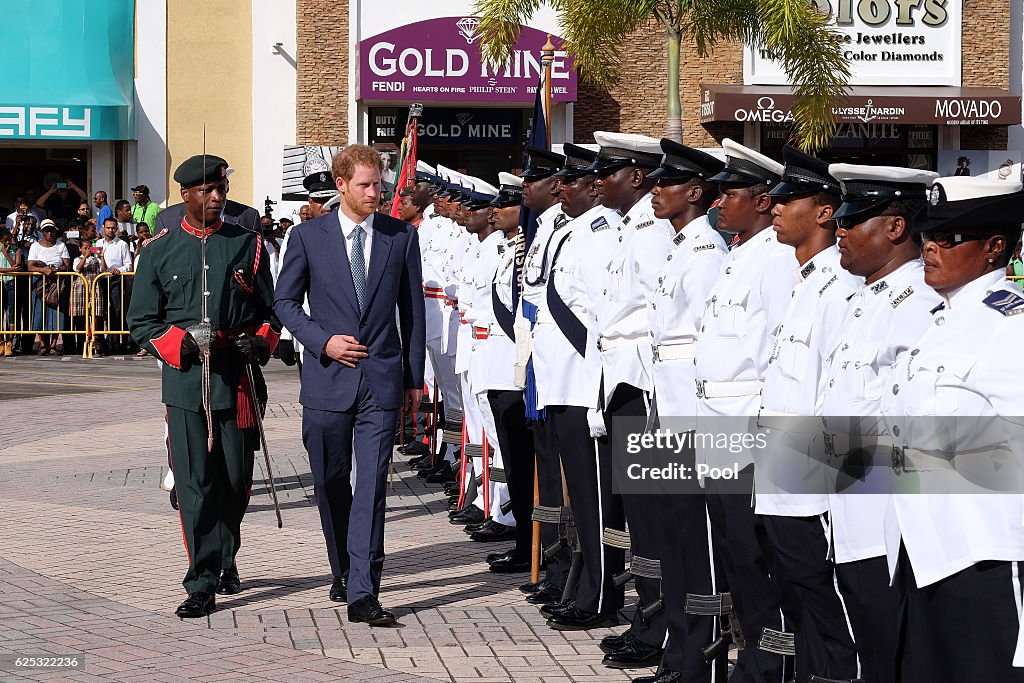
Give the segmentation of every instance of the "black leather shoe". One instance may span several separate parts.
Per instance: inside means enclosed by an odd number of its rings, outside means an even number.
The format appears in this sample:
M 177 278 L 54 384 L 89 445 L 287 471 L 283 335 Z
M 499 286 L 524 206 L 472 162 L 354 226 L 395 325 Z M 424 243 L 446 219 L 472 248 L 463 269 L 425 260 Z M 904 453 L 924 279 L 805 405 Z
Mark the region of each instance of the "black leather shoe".
M 486 556 L 486 560 L 489 564 L 504 559 L 508 559 L 516 554 L 516 549 L 514 546 L 503 552 L 497 553 L 491 553 Z
M 348 620 L 352 623 L 366 623 L 373 627 L 393 626 L 398 622 L 393 612 L 383 608 L 375 596 L 367 595 L 348 606 Z
M 593 613 L 580 610 L 574 606 L 550 617 L 547 623 L 550 627 L 556 630 L 566 631 L 587 630 L 604 627 L 611 627 L 618 624 L 618 618 L 617 613 Z
M 193 618 L 201 618 L 206 616 L 215 610 L 215 595 L 211 593 L 201 592 L 195 592 L 190 594 L 186 600 L 178 606 L 175 613 L 180 619 Z
M 223 569 L 216 588 L 216 594 L 227 595 L 234 595 L 241 591 L 241 587 L 240 578 L 236 567 L 232 567 L 224 570 Z
M 490 564 L 489 568 L 491 572 L 500 573 L 521 573 L 530 571 L 531 567 L 531 561 L 529 556 L 514 556 L 509 558 L 500 560 Z
M 575 605 L 574 601 L 570 600 L 565 602 L 558 602 L 551 604 L 542 605 L 539 610 L 542 615 L 549 618 L 570 610 L 575 610 Z
M 456 525 L 462 525 L 475 524 L 483 522 L 485 518 L 483 511 L 478 508 L 474 505 L 470 504 L 449 519 L 450 523 Z
M 526 597 L 526 602 L 535 605 L 543 605 L 558 603 L 562 598 L 563 590 L 552 584 L 548 584 L 543 590 L 534 593 Z
M 463 530 L 467 535 L 471 535 L 476 532 L 487 527 L 491 524 L 491 519 L 486 519 L 482 521 L 475 523 L 467 524 Z
M 645 676 L 632 679 L 632 683 L 675 683 L 683 678 L 681 673 L 663 669 L 658 671 L 652 676 Z
M 416 440 L 409 443 L 399 449 L 404 455 L 421 457 L 422 456 L 427 456 L 430 454 L 429 447 L 420 441 Z
M 175 487 L 172 487 L 169 493 L 169 498 L 172 509 L 177 510 L 179 509 L 178 499 Z
M 606 636 L 601 641 L 599 646 L 602 651 L 607 654 L 620 650 L 624 647 L 628 639 L 633 637 L 629 630 L 627 630 L 620 634 Z
M 431 458 L 425 458 L 424 465 L 416 468 L 417 470 L 417 476 L 424 479 L 433 474 L 441 471 L 446 466 L 450 468 L 450 465 L 445 460 L 439 460 L 436 464 L 431 465 Z
M 532 582 L 520 585 L 519 589 L 521 592 L 529 595 L 545 589 L 547 586 L 552 585 L 546 579 L 542 579 L 537 582 Z
M 662 648 L 649 645 L 630 635 L 626 640 L 622 648 L 614 652 L 606 654 L 602 662 L 606 667 L 619 669 L 655 667 L 660 663 L 663 653 Z
M 411 469 L 416 470 L 419 468 L 430 465 L 431 459 L 428 455 L 423 455 L 410 459 L 408 463 Z
M 471 541 L 482 542 L 497 542 L 515 540 L 516 534 L 515 526 L 507 526 L 492 520 L 492 524 L 483 527 L 470 535 Z
M 454 481 L 449 483 L 445 484 L 443 493 L 448 496 L 458 498 L 460 492 L 458 482 Z
M 329 594 L 330 600 L 336 602 L 347 602 L 347 578 L 343 576 L 341 577 L 334 577 L 332 585 Z
M 455 474 L 450 464 L 446 461 L 441 461 L 440 469 L 426 477 L 426 482 L 436 484 L 447 484 L 455 481 Z

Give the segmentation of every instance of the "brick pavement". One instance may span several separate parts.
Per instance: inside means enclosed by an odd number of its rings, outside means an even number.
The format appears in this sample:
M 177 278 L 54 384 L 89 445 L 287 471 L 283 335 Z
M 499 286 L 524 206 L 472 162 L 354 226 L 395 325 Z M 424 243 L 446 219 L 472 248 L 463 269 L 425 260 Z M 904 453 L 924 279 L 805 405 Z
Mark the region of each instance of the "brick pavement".
M 345 611 L 325 598 L 330 579 L 307 461 L 300 440 L 301 412 L 294 375 L 278 366 L 269 375 L 272 401 L 265 424 L 286 527 L 277 530 L 260 456 L 254 478 L 254 496 L 243 525 L 243 545 L 238 560 L 245 591 L 218 602 L 218 610 L 203 623 L 181 622 L 172 611 L 184 596 L 180 583 L 185 568 L 178 521 L 159 485 L 165 469 L 158 376 L 152 365 L 127 360 L 30 362 L 20 359 L 0 363 L 0 393 L 13 368 L 22 387 L 40 377 L 54 385 L 82 383 L 83 373 L 96 373 L 109 388 L 93 394 L 70 387 L 67 393 L 1 402 L 5 415 L 38 416 L 26 422 L 0 420 L 0 515 L 6 531 L 0 537 L 0 653 L 86 653 L 85 670 L 54 673 L 0 671 L 0 680 L 280 680 L 297 674 L 303 680 L 338 678 L 488 682 L 624 681 L 647 671 L 620 672 L 603 668 L 596 640 L 614 631 L 553 632 L 515 588 L 526 575 L 503 576 L 487 572 L 483 556 L 497 547 L 469 542 L 459 527 L 447 524 L 443 496 L 436 487 L 426 487 L 398 460 L 388 501 L 385 570 L 381 600 L 398 613 L 401 629 L 375 629 L 347 623 Z M 95 429 L 109 417 L 116 429 Z

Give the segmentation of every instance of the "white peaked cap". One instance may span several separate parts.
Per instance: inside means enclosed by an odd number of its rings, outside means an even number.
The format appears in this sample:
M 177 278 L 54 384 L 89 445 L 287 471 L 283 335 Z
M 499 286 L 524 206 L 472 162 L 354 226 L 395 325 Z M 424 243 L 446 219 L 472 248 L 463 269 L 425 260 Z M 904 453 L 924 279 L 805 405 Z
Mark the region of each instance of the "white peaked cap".
M 936 172 L 902 167 L 836 163 L 829 165 L 829 174 L 842 183 L 846 181 L 862 181 L 884 183 L 917 184 L 929 185 L 940 175 Z
M 437 175 L 438 174 L 435 169 L 425 162 L 421 160 L 417 160 L 416 169 L 419 171 L 433 175 Z
M 506 185 L 517 186 L 521 187 L 523 184 L 523 179 L 520 177 L 510 173 L 504 172 L 499 172 L 498 176 L 500 185 L 504 186 Z
M 635 152 L 654 154 L 660 157 L 663 153 L 661 147 L 660 140 L 648 136 L 636 134 L 601 131 L 595 131 L 594 136 L 595 142 L 602 148 L 615 148 Z
M 727 157 L 738 159 L 757 165 L 773 174 L 781 177 L 784 172 L 784 165 L 756 151 L 734 141 L 729 138 L 725 138 L 722 143 L 723 148 Z

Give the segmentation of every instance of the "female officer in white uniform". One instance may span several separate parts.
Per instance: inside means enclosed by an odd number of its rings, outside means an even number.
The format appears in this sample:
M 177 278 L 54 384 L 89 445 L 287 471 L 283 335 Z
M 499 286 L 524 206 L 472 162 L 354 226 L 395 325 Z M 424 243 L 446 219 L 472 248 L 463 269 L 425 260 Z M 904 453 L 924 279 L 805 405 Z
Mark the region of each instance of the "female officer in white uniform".
M 926 283 L 940 294 L 945 302 L 934 310 L 932 324 L 913 348 L 895 363 L 883 394 L 882 411 L 896 446 L 893 452 L 895 491 L 911 491 L 894 496 L 886 521 L 886 552 L 900 597 L 901 680 L 917 682 L 1024 681 L 1024 658 L 1015 655 L 1022 601 L 1019 569 L 1024 558 L 1024 501 L 1021 491 L 1022 429 L 1019 416 L 1024 414 L 1024 389 L 1019 372 L 1019 346 L 1024 330 L 1024 297 L 1003 277 L 1008 260 L 1021 232 L 1024 196 L 1021 183 L 959 177 L 938 179 L 931 188 L 927 216 L 915 222 L 915 231 L 920 233 Z

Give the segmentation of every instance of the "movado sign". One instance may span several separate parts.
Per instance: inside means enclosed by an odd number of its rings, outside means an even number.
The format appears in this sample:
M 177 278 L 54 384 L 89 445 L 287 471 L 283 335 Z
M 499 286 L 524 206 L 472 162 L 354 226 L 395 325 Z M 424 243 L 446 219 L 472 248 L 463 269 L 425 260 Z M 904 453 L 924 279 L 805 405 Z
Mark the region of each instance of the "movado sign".
M 961 86 L 962 0 L 811 0 L 819 9 L 829 15 L 844 41 L 844 52 L 850 64 L 851 74 L 850 85 L 932 85 Z M 744 80 L 745 84 L 784 85 L 790 81 L 771 51 L 749 48 L 745 49 Z

